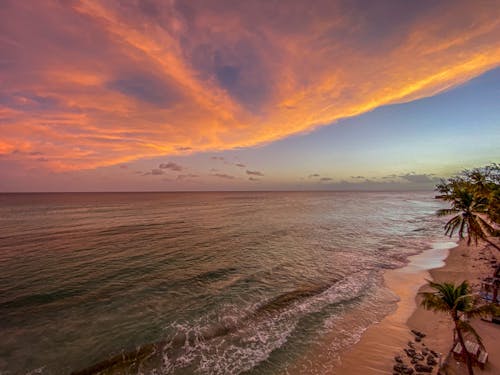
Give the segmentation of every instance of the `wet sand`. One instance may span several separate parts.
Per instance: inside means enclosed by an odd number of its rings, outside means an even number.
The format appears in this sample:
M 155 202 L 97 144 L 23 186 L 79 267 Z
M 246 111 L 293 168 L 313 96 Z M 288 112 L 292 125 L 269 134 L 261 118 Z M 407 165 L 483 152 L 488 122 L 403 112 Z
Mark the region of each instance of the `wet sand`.
M 430 278 L 429 269 L 440 267 L 444 265 L 443 261 L 447 257 L 450 248 L 455 247 L 455 243 L 445 243 L 444 246 L 438 246 L 409 258 L 409 264 L 403 268 L 387 271 L 384 276 L 386 286 L 400 297 L 396 311 L 385 318 L 378 324 L 369 327 L 359 342 L 352 348 L 342 355 L 342 360 L 334 372 L 340 374 L 385 374 L 390 373 L 394 364 L 394 356 L 399 354 L 414 337 L 411 333 L 407 322 L 419 309 L 415 298 L 420 288 Z M 437 318 L 432 316 L 430 320 L 434 320 Z M 439 351 L 429 344 L 432 349 Z M 420 330 L 427 333 L 424 329 Z
M 371 326 L 365 331 L 357 343 L 341 354 L 340 359 L 326 358 L 327 349 L 307 355 L 307 362 L 308 373 L 353 375 L 358 374 L 391 374 L 395 356 L 403 354 L 403 350 L 414 336 L 409 329 L 415 329 L 426 334 L 424 341 L 426 346 L 441 354 L 443 361 L 452 346 L 452 324 L 447 315 L 430 312 L 420 307 L 418 292 L 425 290 L 426 279 L 437 281 L 451 281 L 460 282 L 467 279 L 477 288 L 479 284 L 479 279 L 491 275 L 493 271 L 490 260 L 499 258 L 495 249 L 474 246 L 468 247 L 464 244 L 446 243 L 409 258 L 409 264 L 403 268 L 387 271 L 384 276 L 385 285 L 401 298 L 394 312 L 385 317 L 382 321 Z M 500 346 L 496 344 L 500 336 L 500 325 L 476 320 L 473 325 L 482 337 L 489 355 L 489 362 L 484 370 L 475 367 L 476 374 L 500 374 Z M 466 373 L 464 364 L 457 366 L 452 359 L 449 374 L 457 374 Z M 335 341 L 336 332 L 332 332 L 331 337 L 325 338 L 325 345 Z M 438 372 L 436 367 L 434 373 Z

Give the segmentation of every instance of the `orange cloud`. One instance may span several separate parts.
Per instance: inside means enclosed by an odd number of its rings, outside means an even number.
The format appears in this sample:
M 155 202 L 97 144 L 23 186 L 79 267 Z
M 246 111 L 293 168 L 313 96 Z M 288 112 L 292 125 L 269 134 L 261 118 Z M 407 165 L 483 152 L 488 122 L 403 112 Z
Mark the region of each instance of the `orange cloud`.
M 103 2 L 90 0 L 69 2 L 31 2 L 7 1 L 0 11 L 2 34 L 0 41 L 0 155 L 7 160 L 28 162 L 43 155 L 44 167 L 60 170 L 85 169 L 122 163 L 142 158 L 190 152 L 246 147 L 266 143 L 374 109 L 379 106 L 425 97 L 455 86 L 499 65 L 500 61 L 500 22 L 495 5 L 468 1 L 432 2 L 359 2 L 331 1 L 308 3 L 302 1 L 273 4 L 266 2 L 201 2 L 193 6 L 184 1 Z

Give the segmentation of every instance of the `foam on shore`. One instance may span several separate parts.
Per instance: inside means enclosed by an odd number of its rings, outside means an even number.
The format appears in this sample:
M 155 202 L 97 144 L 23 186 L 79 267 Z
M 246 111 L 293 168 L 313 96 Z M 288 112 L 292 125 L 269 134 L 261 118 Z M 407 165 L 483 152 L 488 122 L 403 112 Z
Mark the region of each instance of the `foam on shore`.
M 409 257 L 407 265 L 401 268 L 385 271 L 384 276 L 384 282 L 386 287 L 398 296 L 399 300 L 394 311 L 381 320 L 367 328 L 356 343 L 343 352 L 338 359 L 329 358 L 327 347 L 335 343 L 337 334 L 336 332 L 326 335 L 323 344 L 324 349 L 315 350 L 308 354 L 306 360 L 309 373 L 319 374 L 334 373 L 350 375 L 351 374 L 387 374 L 392 368 L 394 355 L 406 346 L 407 342 L 413 338 L 407 321 L 417 308 L 416 297 L 420 287 L 431 277 L 430 270 L 438 267 L 442 267 L 451 249 L 457 246 L 456 242 L 445 241 L 433 243 L 431 249 Z M 304 364 L 299 363 L 289 372 L 293 374 L 295 369 L 304 368 Z

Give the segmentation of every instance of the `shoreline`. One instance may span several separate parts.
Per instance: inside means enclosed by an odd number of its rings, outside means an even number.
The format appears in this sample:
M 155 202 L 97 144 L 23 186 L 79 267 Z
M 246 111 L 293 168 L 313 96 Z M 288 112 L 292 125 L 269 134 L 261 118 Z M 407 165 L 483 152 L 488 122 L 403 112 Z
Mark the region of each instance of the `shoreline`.
M 431 269 L 429 272 L 433 280 L 438 282 L 451 281 L 456 283 L 468 280 L 474 292 L 478 292 L 482 278 L 493 275 L 495 267 L 491 264 L 494 258 L 498 265 L 499 256 L 498 251 L 484 244 L 480 246 L 468 246 L 464 243 L 460 243 L 457 247 L 451 250 L 449 255 L 446 259 L 443 267 Z M 428 311 L 419 306 L 408 319 L 407 324 L 410 329 L 416 329 L 429 333 L 426 339 L 427 345 L 446 356 L 452 345 L 452 334 L 453 326 L 448 316 L 444 314 L 439 314 Z M 500 325 L 478 319 L 474 319 L 471 323 L 480 336 L 489 356 L 488 362 L 484 370 L 474 367 L 474 374 L 500 374 L 500 348 L 497 341 L 500 336 Z M 451 358 L 448 362 L 447 374 L 466 374 L 465 364 L 460 364 Z M 419 292 L 428 290 L 426 285 L 421 285 Z M 418 294 L 414 300 L 420 301 Z
M 418 293 L 427 290 L 426 279 L 441 282 L 446 281 L 461 282 L 468 279 L 476 291 L 481 278 L 488 276 L 492 273 L 490 259 L 499 257 L 485 246 L 468 246 L 462 242 L 446 250 L 446 255 L 439 261 L 436 257 L 429 267 L 425 267 L 433 250 L 427 250 L 419 254 L 409 257 L 410 263 L 402 268 L 388 271 L 384 275 L 385 285 L 398 295 L 400 300 L 395 311 L 384 318 L 380 323 L 370 326 L 363 335 L 361 340 L 343 354 L 341 363 L 333 372 L 341 374 L 391 374 L 395 356 L 402 353 L 408 342 L 415 338 L 409 330 L 413 329 L 426 333 L 425 343 L 429 348 L 441 354 L 440 360 L 444 361 L 452 345 L 453 324 L 447 315 L 428 311 L 421 307 Z M 489 363 L 483 371 L 475 367 L 476 374 L 500 374 L 500 348 L 496 345 L 500 332 L 500 326 L 477 319 L 472 324 L 481 336 L 489 355 Z M 456 361 L 450 360 L 449 374 L 464 374 L 465 365 L 458 366 Z M 433 373 L 438 373 L 436 367 Z
M 341 354 L 341 362 L 334 368 L 334 373 L 353 375 L 361 373 L 368 374 L 383 374 L 392 373 L 392 368 L 394 364 L 394 357 L 406 347 L 408 342 L 414 339 L 409 329 L 416 328 L 407 323 L 420 308 L 417 304 L 416 297 L 422 287 L 431 276 L 430 270 L 445 267 L 446 261 L 457 246 L 456 242 L 436 242 L 432 248 L 415 255 L 408 257 L 408 264 L 403 267 L 386 271 L 384 275 L 384 285 L 399 297 L 395 310 L 380 321 L 368 327 L 358 342 Z M 438 352 L 433 346 L 428 346 Z M 426 333 L 424 329 L 419 330 Z
M 468 279 L 476 291 L 481 278 L 492 275 L 493 270 L 490 263 L 492 258 L 499 259 L 494 249 L 487 249 L 487 246 L 468 246 L 464 243 L 448 242 L 436 242 L 432 248 L 408 257 L 408 264 L 403 267 L 384 272 L 384 285 L 399 297 L 395 310 L 387 315 L 382 320 L 367 327 L 357 342 L 341 353 L 339 361 L 330 359 L 325 355 L 326 351 L 308 353 L 307 358 L 309 373 L 350 375 L 365 374 L 391 374 L 395 362 L 393 357 L 404 354 L 403 349 L 416 337 L 411 333 L 411 329 L 426 333 L 425 345 L 441 355 L 438 361 L 444 361 L 452 345 L 452 323 L 447 315 L 427 311 L 420 306 L 419 292 L 426 290 L 426 279 L 440 282 L 445 281 L 461 282 Z M 474 368 L 476 374 L 500 374 L 500 348 L 496 343 L 500 334 L 500 326 L 477 319 L 472 323 L 482 338 L 489 355 L 489 360 L 485 369 Z M 459 369 L 452 359 L 447 374 L 462 374 L 465 368 L 464 364 Z M 335 331 L 325 341 L 325 346 L 335 341 Z M 433 374 L 437 374 L 438 366 L 435 366 Z M 325 365 L 325 361 L 331 362 Z

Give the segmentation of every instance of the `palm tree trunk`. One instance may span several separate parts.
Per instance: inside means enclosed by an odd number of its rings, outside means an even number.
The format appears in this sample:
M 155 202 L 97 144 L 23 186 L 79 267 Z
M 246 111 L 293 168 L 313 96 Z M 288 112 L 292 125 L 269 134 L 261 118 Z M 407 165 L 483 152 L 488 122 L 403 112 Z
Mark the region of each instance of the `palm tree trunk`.
M 470 353 L 466 349 L 464 340 L 460 329 L 459 326 L 458 318 L 453 318 L 455 324 L 457 335 L 463 351 L 465 354 L 466 363 L 469 375 L 474 375 L 472 366 L 472 362 L 470 357 Z

